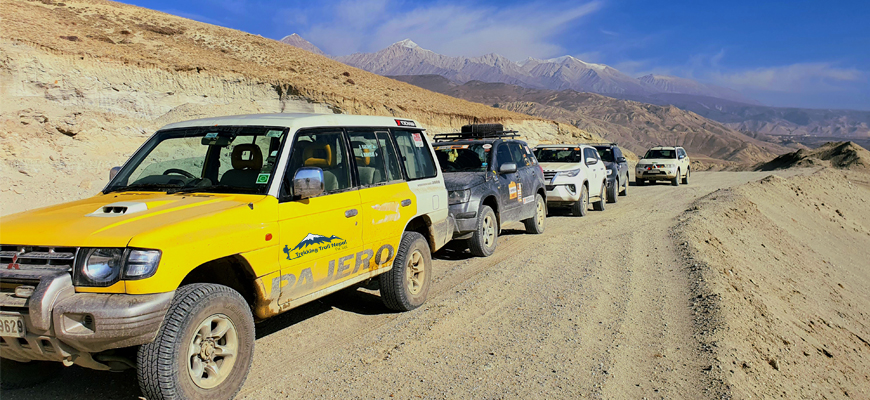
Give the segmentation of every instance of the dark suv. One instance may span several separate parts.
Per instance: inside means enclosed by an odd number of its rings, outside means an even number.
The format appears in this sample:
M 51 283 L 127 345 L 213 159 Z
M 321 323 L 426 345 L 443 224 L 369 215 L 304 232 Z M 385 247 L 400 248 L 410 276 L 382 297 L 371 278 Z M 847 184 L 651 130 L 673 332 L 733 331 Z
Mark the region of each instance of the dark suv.
M 617 202 L 617 196 L 626 196 L 629 183 L 629 165 L 621 150 L 615 142 L 608 144 L 595 144 L 591 146 L 596 148 L 602 161 L 604 161 L 606 168 L 607 182 L 606 195 L 608 204 Z
M 544 232 L 544 222 L 547 212 L 543 172 L 529 146 L 523 141 L 517 139 L 516 131 L 505 131 L 501 124 L 478 124 L 463 126 L 461 133 L 435 135 L 434 148 L 444 175 L 447 190 L 450 215 L 455 219 L 454 240 L 468 240 L 468 247 L 473 255 L 485 257 L 491 255 L 495 250 L 500 227 L 509 222 L 522 221 L 528 233 L 538 234 Z

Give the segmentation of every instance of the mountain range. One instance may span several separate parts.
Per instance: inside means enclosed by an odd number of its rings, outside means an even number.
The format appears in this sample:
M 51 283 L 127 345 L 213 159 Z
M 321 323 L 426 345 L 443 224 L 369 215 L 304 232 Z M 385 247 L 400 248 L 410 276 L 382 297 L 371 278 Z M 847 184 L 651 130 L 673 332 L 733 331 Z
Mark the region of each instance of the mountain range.
M 751 135 L 785 135 L 785 141 L 799 141 L 811 145 L 821 138 L 860 140 L 870 140 L 870 111 L 822 110 L 764 106 L 734 90 L 685 78 L 651 74 L 635 78 L 606 65 L 585 62 L 571 56 L 542 60 L 530 58 L 517 63 L 494 53 L 478 57 L 449 57 L 423 48 L 407 38 L 374 53 L 359 53 L 333 58 L 343 63 L 384 76 L 439 75 L 459 85 L 472 81 L 509 84 L 532 89 L 569 90 L 602 94 L 614 98 L 664 106 L 672 105 L 724 124 L 730 128 Z M 323 55 L 315 46 L 295 34 L 284 38 L 283 42 Z

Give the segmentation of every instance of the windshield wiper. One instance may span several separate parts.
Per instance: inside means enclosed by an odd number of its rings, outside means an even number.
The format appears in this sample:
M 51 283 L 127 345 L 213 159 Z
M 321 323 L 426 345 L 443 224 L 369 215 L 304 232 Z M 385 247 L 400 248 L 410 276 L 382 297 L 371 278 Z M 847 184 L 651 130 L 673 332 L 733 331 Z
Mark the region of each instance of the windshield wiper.
M 180 188 L 182 185 L 163 184 L 153 183 L 147 183 L 143 184 L 135 184 L 124 186 L 117 187 L 109 189 L 103 193 L 119 192 L 124 191 L 135 191 L 139 190 L 146 191 L 165 191 L 163 190 L 152 190 L 155 189 L 165 189 Z
M 169 194 L 184 193 L 205 192 L 226 193 L 230 193 L 234 191 L 240 191 L 244 193 L 257 193 L 257 188 L 244 187 L 229 185 L 208 185 L 210 186 L 192 187 L 185 187 L 166 192 Z

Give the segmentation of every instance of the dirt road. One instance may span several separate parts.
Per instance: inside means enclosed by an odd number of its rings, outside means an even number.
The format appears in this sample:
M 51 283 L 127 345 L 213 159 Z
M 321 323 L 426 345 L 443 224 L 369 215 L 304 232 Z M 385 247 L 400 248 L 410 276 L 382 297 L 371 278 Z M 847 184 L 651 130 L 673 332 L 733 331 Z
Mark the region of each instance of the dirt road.
M 668 231 L 693 200 L 717 189 L 760 179 L 771 173 L 739 172 L 695 173 L 689 186 L 672 187 L 664 184 L 630 188 L 628 196 L 580 219 L 553 209 L 543 235 L 522 234 L 520 225 L 505 227 L 495 256 L 480 259 L 449 249 L 437 253 L 433 291 L 423 308 L 407 313 L 391 313 L 382 306 L 376 292 L 361 290 L 341 292 L 259 325 L 253 368 L 238 398 L 557 398 L 709 398 L 721 396 L 719 385 L 707 374 L 713 362 L 697 341 L 686 265 Z M 127 399 L 139 396 L 134 372 L 106 373 L 72 367 L 59 378 L 34 389 L 3 392 L 4 400 L 72 398 Z

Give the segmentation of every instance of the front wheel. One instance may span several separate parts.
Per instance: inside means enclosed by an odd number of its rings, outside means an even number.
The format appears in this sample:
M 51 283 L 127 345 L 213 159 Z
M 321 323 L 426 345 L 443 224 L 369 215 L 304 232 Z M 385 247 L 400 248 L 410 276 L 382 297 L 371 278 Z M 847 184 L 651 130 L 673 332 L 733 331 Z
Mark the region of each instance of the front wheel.
M 469 241 L 469 247 L 472 254 L 479 257 L 487 257 L 493 254 L 497 245 L 498 233 L 498 222 L 495 214 L 489 206 L 482 206 L 478 217 L 476 229 Z
M 586 215 L 588 211 L 589 198 L 588 194 L 588 190 L 586 185 L 581 185 L 581 195 L 579 200 L 575 202 L 572 206 L 572 214 L 575 216 L 581 217 Z
M 403 236 L 391 270 L 381 275 L 379 279 L 381 296 L 384 305 L 393 310 L 402 311 L 411 311 L 424 303 L 430 287 L 432 266 L 430 247 L 424 236 L 417 232 L 405 232 Z
M 546 209 L 546 204 L 543 198 L 540 194 L 536 194 L 536 205 L 534 217 L 527 219 L 523 221 L 527 232 L 531 234 L 540 234 L 544 232 L 544 224 L 547 212 Z
M 616 203 L 619 190 L 619 181 L 615 180 L 611 186 L 611 187 L 607 188 L 607 202 L 610 203 Z
M 678 168 L 676 175 L 676 177 L 671 180 L 671 182 L 672 186 L 679 186 L 680 184 L 680 171 Z
M 224 285 L 198 283 L 184 286 L 177 290 L 157 337 L 153 342 L 139 347 L 137 373 L 141 390 L 147 399 L 231 399 L 237 394 L 247 377 L 253 357 L 255 335 L 253 318 L 248 304 L 238 292 Z
M 624 182 L 624 186 L 622 191 L 619 194 L 619 196 L 627 196 L 628 189 L 629 185 L 629 178 L 627 173 L 626 175 L 626 179 L 622 182 Z
M 682 184 L 686 185 L 689 183 L 690 169 L 687 169 L 685 177 L 683 177 L 682 182 Z

